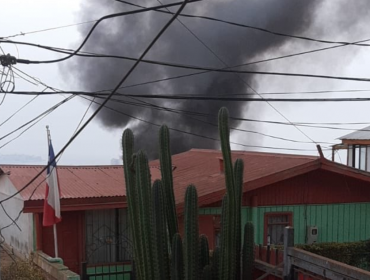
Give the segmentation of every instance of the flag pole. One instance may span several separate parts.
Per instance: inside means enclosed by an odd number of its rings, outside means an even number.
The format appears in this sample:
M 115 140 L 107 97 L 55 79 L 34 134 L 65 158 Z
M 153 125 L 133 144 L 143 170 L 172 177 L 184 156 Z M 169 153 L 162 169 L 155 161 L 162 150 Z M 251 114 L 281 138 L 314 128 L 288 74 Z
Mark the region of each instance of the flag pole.
M 54 223 L 53 226 L 54 243 L 55 254 L 55 258 L 58 258 L 58 253 L 57 236 L 56 223 Z M 51 140 L 49 127 L 47 124 L 46 128 L 47 132 L 48 146 L 49 148 L 50 146 L 50 142 Z M 49 163 L 50 161 L 50 157 L 48 162 Z

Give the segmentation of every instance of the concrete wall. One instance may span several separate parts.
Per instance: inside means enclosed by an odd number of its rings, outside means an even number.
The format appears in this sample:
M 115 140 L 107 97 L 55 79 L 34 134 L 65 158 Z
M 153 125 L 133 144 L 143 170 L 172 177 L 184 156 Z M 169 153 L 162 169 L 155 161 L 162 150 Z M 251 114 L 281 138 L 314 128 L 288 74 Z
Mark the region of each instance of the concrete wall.
M 5 239 L 5 243 L 11 248 L 16 255 L 23 258 L 28 257 L 34 248 L 33 227 L 33 214 L 26 214 L 22 213 L 17 220 L 17 225 L 13 224 L 10 218 L 6 214 L 0 205 L 0 225 L 2 237 Z M 19 194 L 2 204 L 8 214 L 12 219 L 16 219 L 23 207 L 24 202 Z M 0 201 L 17 191 L 9 179 L 7 175 L 2 175 L 0 178 Z

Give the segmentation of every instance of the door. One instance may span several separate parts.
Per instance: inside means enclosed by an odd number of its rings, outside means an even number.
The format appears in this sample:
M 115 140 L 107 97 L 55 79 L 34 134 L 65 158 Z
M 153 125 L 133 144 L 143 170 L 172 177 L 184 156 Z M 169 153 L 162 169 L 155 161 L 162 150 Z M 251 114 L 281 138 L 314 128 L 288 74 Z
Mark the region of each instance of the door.
M 71 211 L 69 212 L 62 212 L 62 221 L 57 224 L 57 233 L 58 245 L 59 257 L 63 259 L 64 265 L 74 272 L 80 275 L 80 267 L 82 252 L 81 254 L 82 242 L 82 235 L 81 230 L 83 222 L 83 211 Z M 53 226 L 49 227 L 42 227 L 42 246 L 43 252 L 52 257 L 55 257 L 54 247 L 54 243 Z

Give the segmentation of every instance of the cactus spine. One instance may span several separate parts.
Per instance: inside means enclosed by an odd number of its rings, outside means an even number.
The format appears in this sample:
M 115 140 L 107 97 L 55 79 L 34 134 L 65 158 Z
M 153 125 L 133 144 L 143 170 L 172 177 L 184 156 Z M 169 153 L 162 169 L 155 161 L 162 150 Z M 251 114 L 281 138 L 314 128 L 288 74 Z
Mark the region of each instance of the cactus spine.
M 243 252 L 242 256 L 243 276 L 243 280 L 252 280 L 253 278 L 254 255 L 254 227 L 252 222 L 248 222 L 245 224 L 244 231 L 244 237 Z
M 155 276 L 157 280 L 169 279 L 170 272 L 169 269 L 169 259 L 168 244 L 167 228 L 165 212 L 166 211 L 164 201 L 163 186 L 160 180 L 156 180 L 153 185 L 152 190 L 152 195 L 154 211 L 154 221 L 156 241 L 154 250 L 157 254 L 153 261 L 156 262 L 155 271 Z
M 189 185 L 186 190 L 185 199 L 185 214 L 184 221 L 185 225 L 184 242 L 185 268 L 185 280 L 197 280 L 199 273 L 199 240 L 198 217 L 197 194 L 196 189 L 194 185 Z
M 173 235 L 178 232 L 178 223 L 177 218 L 175 201 L 173 187 L 172 162 L 170 150 L 170 142 L 169 131 L 167 126 L 163 125 L 160 129 L 160 135 L 159 139 L 160 145 L 160 163 L 161 169 L 162 181 L 164 188 L 165 203 L 166 207 L 167 215 L 168 230 L 170 238 L 170 242 L 172 242 Z
M 172 249 L 171 272 L 171 280 L 183 280 L 184 278 L 184 268 L 183 253 L 182 242 L 181 237 L 179 233 L 177 233 L 173 236 Z

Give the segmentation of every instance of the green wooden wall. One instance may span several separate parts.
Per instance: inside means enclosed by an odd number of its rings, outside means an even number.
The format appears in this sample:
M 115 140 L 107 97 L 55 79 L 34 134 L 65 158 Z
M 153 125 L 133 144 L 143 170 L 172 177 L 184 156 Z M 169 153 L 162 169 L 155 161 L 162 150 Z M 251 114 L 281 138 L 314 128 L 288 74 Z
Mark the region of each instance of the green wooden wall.
M 242 212 L 242 224 L 250 220 L 254 221 L 255 229 L 255 240 L 256 244 L 263 244 L 264 224 L 264 214 L 270 212 L 293 212 L 293 225 L 295 229 L 295 244 L 304 244 L 306 239 L 306 230 L 307 226 L 317 226 L 319 231 L 318 242 L 350 242 L 370 239 L 370 203 L 354 203 L 352 204 L 338 204 L 316 205 L 303 205 L 281 206 L 268 206 L 253 208 L 247 207 L 243 207 Z M 212 215 L 221 214 L 221 208 L 203 208 L 199 210 L 199 214 L 204 215 Z

